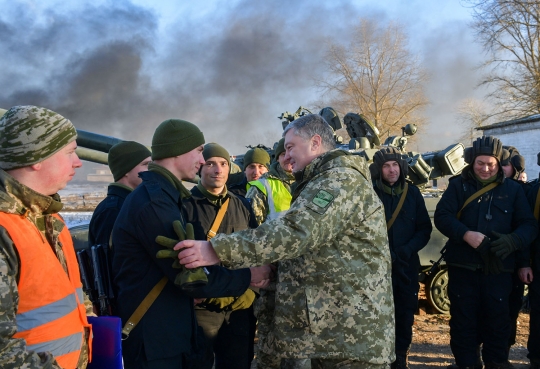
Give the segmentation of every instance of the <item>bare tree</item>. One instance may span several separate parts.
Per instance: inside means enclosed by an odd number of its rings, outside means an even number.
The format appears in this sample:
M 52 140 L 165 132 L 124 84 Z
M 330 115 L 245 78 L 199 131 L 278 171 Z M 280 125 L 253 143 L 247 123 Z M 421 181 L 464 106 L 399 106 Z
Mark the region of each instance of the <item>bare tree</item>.
M 463 143 L 467 146 L 472 145 L 472 141 L 476 138 L 482 136 L 482 131 L 477 130 L 479 127 L 495 123 L 494 115 L 491 113 L 492 109 L 487 103 L 473 98 L 469 98 L 462 101 L 458 106 L 458 111 L 457 113 L 459 122 L 463 128 L 459 141 Z
M 495 113 L 503 115 L 505 119 L 540 113 L 540 23 L 540 1 L 522 0 L 463 0 L 470 5 L 473 13 L 473 26 L 479 41 L 488 53 L 489 59 L 481 66 L 487 71 L 479 84 L 491 87 L 491 91 L 488 96 L 497 108 Z
M 341 114 L 352 112 L 360 113 L 370 119 L 379 130 L 381 137 L 394 133 L 407 123 L 423 124 L 424 119 L 421 113 L 428 102 L 422 89 L 429 76 L 420 65 L 418 58 L 407 49 L 407 37 L 399 24 L 392 23 L 385 27 L 372 20 L 361 18 L 358 25 L 354 30 L 350 43 L 346 45 L 336 42 L 328 45 L 325 61 L 328 69 L 328 75 L 325 79 L 317 81 L 317 85 L 324 90 L 321 99 Z

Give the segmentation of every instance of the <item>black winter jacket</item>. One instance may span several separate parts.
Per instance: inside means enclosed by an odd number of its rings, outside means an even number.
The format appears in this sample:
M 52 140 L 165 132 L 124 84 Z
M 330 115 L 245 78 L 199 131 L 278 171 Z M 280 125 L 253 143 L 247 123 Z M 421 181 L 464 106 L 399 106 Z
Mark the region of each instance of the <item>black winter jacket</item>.
M 191 189 L 192 197 L 183 200 L 184 205 L 183 209 L 183 213 L 185 221 L 194 225 L 195 239 L 200 240 L 207 240 L 207 232 L 211 227 L 219 210 L 219 207 L 211 203 L 201 192 L 197 187 Z M 218 230 L 217 233 L 221 233 L 228 234 L 249 228 L 256 228 L 258 225 L 250 208 L 248 208 L 249 204 L 245 203 L 234 194 L 229 193 L 224 197 L 229 199 L 229 204 L 227 210 Z
M 529 252 L 526 257 L 530 258 L 532 262 L 530 266 L 532 267 L 535 273 L 540 273 L 540 236 L 538 236 L 531 244 Z M 534 184 L 528 191 L 527 196 L 530 206 L 533 211 L 536 203 L 537 197 L 540 187 L 540 182 L 537 180 Z M 540 274 L 535 274 L 535 279 L 540 277 Z M 540 286 L 540 283 L 535 284 Z M 540 220 L 539 225 L 540 227 Z
M 537 234 L 538 228 L 521 185 L 514 181 L 502 178 L 498 179 L 499 185 L 468 204 L 462 211 L 460 220 L 457 219 L 457 214 L 469 197 L 482 188 L 482 184 L 475 179 L 470 165 L 463 170 L 461 175 L 451 178 L 447 189 L 437 205 L 434 218 L 435 225 L 441 233 L 449 238 L 445 257 L 447 264 L 465 267 L 471 269 L 480 269 L 484 267 L 480 254 L 462 239 L 467 231 L 473 231 L 480 232 L 491 239 L 495 238 L 493 231 L 503 234 L 513 233 L 517 238 L 519 245 L 519 249 L 527 248 Z M 515 265 L 515 251 L 502 261 L 506 270 L 513 270 Z
M 165 274 L 169 280 L 163 290 L 127 340 L 123 341 L 123 354 L 131 360 L 149 360 L 170 358 L 190 351 L 195 338 L 196 324 L 192 297 L 241 296 L 249 286 L 251 277 L 249 268 L 232 271 L 218 266 L 205 267 L 209 272 L 207 286 L 195 292 L 190 296 L 180 290 L 173 282 L 179 270 L 172 268 L 172 259 L 156 259 L 156 253 L 164 248 L 155 242 L 156 236 L 161 235 L 177 240 L 172 224 L 174 220 L 182 219 L 181 211 L 182 201 L 179 191 L 164 177 L 157 173 L 148 171 L 140 174 L 143 181 L 126 200 L 119 214 L 113 230 L 113 268 L 114 282 L 118 290 L 117 305 L 123 325 L 143 299 Z
M 132 192 L 126 188 L 114 185 L 109 185 L 106 198 L 100 202 L 94 211 L 89 225 L 88 240 L 90 246 L 94 245 L 103 244 L 108 245 L 113 227 L 114 224 L 126 197 Z
M 426 246 L 430 238 L 432 227 L 431 221 L 428 214 L 424 200 L 419 190 L 416 186 L 409 184 L 407 196 L 403 204 L 402 208 L 388 234 L 390 249 L 409 265 L 408 269 L 418 270 L 420 263 L 418 255 L 419 251 Z M 401 196 L 393 195 L 386 193 L 375 185 L 375 191 L 383 203 L 385 210 L 386 222 L 390 220 L 399 202 Z

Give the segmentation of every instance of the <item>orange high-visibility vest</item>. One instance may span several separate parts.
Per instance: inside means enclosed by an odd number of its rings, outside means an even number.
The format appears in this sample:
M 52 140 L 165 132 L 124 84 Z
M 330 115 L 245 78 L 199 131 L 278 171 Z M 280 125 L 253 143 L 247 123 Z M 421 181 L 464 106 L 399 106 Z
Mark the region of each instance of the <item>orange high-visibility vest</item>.
M 20 258 L 18 290 L 19 294 L 19 301 L 17 313 L 17 332 L 13 337 L 25 339 L 28 351 L 41 352 L 51 352 L 62 368 L 74 369 L 77 365 L 84 336 L 84 327 L 92 328 L 87 320 L 78 265 L 69 230 L 65 226 L 59 237 L 66 260 L 69 277 L 64 270 L 50 245 L 32 222 L 23 216 L 0 212 L 0 225 L 6 229 L 16 248 Z M 91 348 L 91 334 L 90 334 L 89 351 Z M 53 215 L 59 219 L 58 214 Z

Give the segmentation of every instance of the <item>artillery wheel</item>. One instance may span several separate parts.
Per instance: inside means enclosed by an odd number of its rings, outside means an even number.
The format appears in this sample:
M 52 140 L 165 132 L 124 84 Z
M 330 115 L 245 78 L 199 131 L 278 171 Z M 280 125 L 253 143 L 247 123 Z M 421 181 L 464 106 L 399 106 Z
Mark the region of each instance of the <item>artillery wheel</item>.
M 448 272 L 447 268 L 443 268 L 434 275 L 427 280 L 425 284 L 425 289 L 426 297 L 430 305 L 438 312 L 444 314 L 450 314 L 450 301 L 448 295 Z

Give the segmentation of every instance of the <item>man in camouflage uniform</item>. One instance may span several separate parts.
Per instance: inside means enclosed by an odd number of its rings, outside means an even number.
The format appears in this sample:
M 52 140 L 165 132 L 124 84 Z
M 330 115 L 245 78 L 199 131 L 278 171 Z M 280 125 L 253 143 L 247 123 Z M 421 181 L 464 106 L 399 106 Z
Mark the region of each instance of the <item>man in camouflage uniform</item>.
M 73 286 L 80 285 L 79 273 L 70 237 L 65 224 L 57 214 L 63 208 L 57 191 L 65 187 L 82 164 L 76 154 L 76 131 L 71 122 L 58 114 L 47 109 L 33 106 L 14 106 L 0 118 L 0 247 L 0 368 L 61 368 L 60 364 L 71 351 L 71 356 L 67 362 L 73 363 L 72 367 L 85 368 L 88 360 L 88 344 L 89 326 L 84 315 L 76 319 L 63 320 L 69 315 L 84 311 L 82 290 L 64 297 L 62 306 L 55 305 L 55 310 L 45 309 L 59 301 L 48 302 L 51 285 L 74 291 Z M 71 337 L 63 337 L 56 340 L 56 347 L 51 338 L 37 339 L 40 343 L 30 346 L 28 339 L 36 340 L 36 336 L 24 336 L 28 332 L 36 332 L 43 327 L 47 336 L 55 336 L 57 332 L 67 329 L 55 323 L 60 320 L 70 323 L 68 328 L 79 332 Z M 37 237 L 34 233 L 28 235 L 7 232 L 7 227 L 14 231 L 14 225 L 26 229 L 30 226 L 38 231 L 43 244 L 38 246 L 39 241 L 27 246 L 21 240 Z M 49 280 L 40 279 L 40 270 L 29 269 L 36 257 L 46 264 L 43 269 L 58 271 L 58 276 L 51 275 Z M 29 283 L 37 273 L 38 284 L 49 288 L 48 293 L 41 295 L 39 289 L 27 292 Z M 32 305 L 27 300 L 49 303 L 41 308 L 21 313 L 21 306 Z M 73 305 L 68 315 L 62 315 L 62 309 L 73 295 Z M 44 247 L 45 252 L 37 255 L 28 252 L 28 247 L 37 251 Z M 33 316 L 33 321 L 26 321 L 39 310 L 39 316 Z M 26 218 L 29 223 L 19 223 Z M 68 347 L 71 342 L 76 347 Z
M 211 242 L 187 240 L 176 245 L 175 249 L 186 248 L 179 253 L 180 262 L 188 267 L 214 264 L 220 261 L 232 267 L 260 265 L 281 261 L 276 291 L 275 329 L 266 342 L 283 357 L 296 358 L 310 358 L 312 368 L 382 368 L 394 361 L 394 313 L 391 283 L 391 261 L 385 224 L 384 208 L 371 186 L 368 168 L 364 159 L 341 150 L 334 150 L 333 130 L 320 115 L 305 115 L 291 123 L 284 130 L 286 157 L 291 162 L 297 183 L 290 208 L 283 216 L 265 223 L 253 230 L 245 230 L 229 235 L 217 235 Z
M 246 198 L 251 200 L 252 207 L 259 225 L 267 220 L 274 219 L 289 209 L 292 196 L 291 188 L 294 182 L 294 177 L 292 173 L 292 165 L 285 158 L 284 137 L 278 143 L 274 151 L 275 159 L 268 172 L 263 174 L 258 180 L 249 182 Z M 258 325 L 257 368 L 294 369 L 310 368 L 308 359 L 281 359 L 266 343 L 266 339 L 272 327 L 275 305 L 275 291 L 276 285 L 274 281 L 266 288 L 260 290 L 260 297 L 254 302 Z M 269 351 L 263 351 L 263 348 Z

